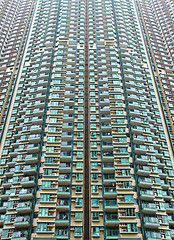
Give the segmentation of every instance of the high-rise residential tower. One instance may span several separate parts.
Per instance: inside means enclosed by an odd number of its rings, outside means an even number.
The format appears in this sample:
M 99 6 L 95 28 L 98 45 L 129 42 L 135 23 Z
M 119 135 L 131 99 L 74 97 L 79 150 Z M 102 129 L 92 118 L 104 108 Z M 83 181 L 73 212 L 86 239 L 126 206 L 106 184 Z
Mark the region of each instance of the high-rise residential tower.
M 136 0 L 139 15 L 142 26 L 143 31 L 151 62 L 154 73 L 154 75 L 158 90 L 163 106 L 168 126 L 171 136 L 171 137 L 174 142 L 174 39 L 174 2 L 171 0 L 152 0 L 146 1 L 140 0 Z
M 169 240 L 174 239 L 174 164 L 172 143 L 165 106 L 162 102 L 156 74 L 152 60 L 149 53 L 147 40 L 144 36 L 144 31 L 137 1 L 129 0 L 46 0 L 25 1 L 30 10 L 27 14 L 27 7 L 22 7 L 23 1 L 16 0 L 14 6 L 21 7 L 22 15 L 21 29 L 25 28 L 16 50 L 18 58 L 12 57 L 17 63 L 9 72 L 9 63 L 1 69 L 8 77 L 9 85 L 12 91 L 4 91 L 5 107 L 2 113 L 0 155 L 0 218 L 1 240 L 43 240 L 62 239 L 93 240 L 97 239 L 104 240 L 110 239 L 117 240 Z M 3 29 L 4 39 L 1 46 L 4 59 L 8 53 L 4 44 L 9 42 L 11 32 L 15 33 L 15 25 L 9 23 L 8 30 Z M 0 2 L 2 14 L 11 2 L 5 0 Z M 9 21 L 16 21 L 20 14 L 16 14 L 15 18 Z M 3 84 L 5 74 L 0 80 Z M 169 8 L 174 9 L 171 4 Z

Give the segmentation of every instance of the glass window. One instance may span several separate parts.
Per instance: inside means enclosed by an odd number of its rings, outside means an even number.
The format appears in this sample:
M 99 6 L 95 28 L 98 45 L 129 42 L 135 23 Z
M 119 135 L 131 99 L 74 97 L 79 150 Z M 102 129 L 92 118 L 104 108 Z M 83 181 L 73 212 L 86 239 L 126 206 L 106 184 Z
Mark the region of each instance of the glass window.
M 75 206 L 77 206 L 81 207 L 82 205 L 82 198 L 76 198 L 75 202 Z
M 40 197 L 41 195 L 41 199 L 39 200 L 44 201 L 49 201 L 49 199 L 50 195 L 48 194 L 41 194 Z
M 82 220 L 82 212 L 75 212 L 75 219 L 76 221 L 81 220 Z
M 96 185 L 92 185 L 92 193 L 98 193 L 98 186 Z
M 96 162 L 91 162 L 91 168 L 94 169 L 98 169 L 98 163 Z
M 97 198 L 92 198 L 92 206 L 94 207 L 98 207 L 99 205 L 99 199 Z
M 76 188 L 76 193 L 81 193 L 82 191 L 82 186 L 81 185 L 77 185 Z
M 39 216 L 48 216 L 48 208 L 39 208 Z
M 38 223 L 37 227 L 37 231 L 47 231 L 47 223 Z
M 83 162 L 77 162 L 76 165 L 76 169 L 82 169 L 83 165 Z
M 100 228 L 98 227 L 93 227 L 92 230 L 92 235 L 97 236 L 101 235 L 100 234 Z
M 82 235 L 82 227 L 75 227 L 75 236 L 78 236 Z
M 92 215 L 92 220 L 97 221 L 99 220 L 99 212 L 93 212 Z

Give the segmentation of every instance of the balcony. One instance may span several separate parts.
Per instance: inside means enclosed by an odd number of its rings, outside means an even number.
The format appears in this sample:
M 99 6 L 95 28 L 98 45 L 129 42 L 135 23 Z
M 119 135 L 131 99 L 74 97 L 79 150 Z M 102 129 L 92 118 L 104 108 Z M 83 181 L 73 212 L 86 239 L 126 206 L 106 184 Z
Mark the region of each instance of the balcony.
M 34 135 L 29 135 L 28 139 L 29 143 L 35 143 L 33 144 L 39 143 L 41 139 L 39 138 L 41 137 L 40 134 L 32 134 Z
M 103 163 L 104 162 L 110 161 L 108 162 L 114 161 L 114 157 L 112 152 L 103 152 L 102 159 L 103 159 Z
M 145 137 L 141 135 L 135 136 L 134 134 L 133 139 L 133 143 L 138 144 L 144 144 L 145 140 Z
M 66 228 L 57 228 L 56 230 L 55 228 L 55 233 L 54 238 L 57 239 L 68 239 L 68 229 Z
M 174 213 L 174 204 L 172 203 L 165 203 L 166 212 L 169 213 Z
M 68 211 L 69 210 L 69 206 L 70 204 L 69 199 L 59 199 L 57 204 L 57 208 L 60 212 L 60 210 L 63 211 L 61 210 L 65 211 Z
M 134 127 L 136 126 L 132 127 L 132 133 L 136 135 L 136 134 L 140 136 L 137 137 L 141 136 L 142 133 L 143 135 L 144 131 L 143 127 L 138 126 Z
M 147 231 L 146 234 L 146 239 L 149 240 L 161 240 L 161 234 L 157 232 L 153 232 Z
M 69 224 L 69 213 L 67 212 L 61 212 L 56 216 L 55 225 L 58 226 L 68 226 Z
M 114 228 L 106 228 L 106 239 L 110 239 L 115 240 L 119 238 L 120 237 L 119 232 L 120 231 Z
M 131 125 L 136 126 L 141 126 L 143 123 L 141 118 L 131 118 L 131 122 L 130 120 Z
M 169 225 L 173 227 L 174 225 L 174 217 L 170 215 L 168 215 L 168 217 Z
M 64 198 L 70 197 L 70 190 L 69 186 L 59 186 L 58 189 L 58 197 L 61 198 L 66 197 Z
M 62 137 L 61 135 L 62 141 L 71 141 L 72 139 L 72 133 L 70 132 L 62 132 Z
M 117 196 L 116 189 L 116 187 L 104 187 L 104 197 L 107 198 L 112 198 Z
M 8 207 L 8 202 L 4 202 L 2 205 L 1 207 L 0 205 L 0 213 L 2 213 L 6 212 L 6 211 Z
M 106 213 L 105 216 L 105 221 L 106 227 L 111 227 L 118 226 L 119 225 L 118 214 L 112 213 Z
M 139 177 L 138 179 L 139 187 L 144 188 L 151 188 L 153 184 L 152 179 L 151 178 Z
M 67 161 L 70 162 L 72 157 L 72 156 L 71 152 L 61 152 L 60 157 L 60 161 L 63 162 L 65 161 L 66 163 Z
M 114 173 L 115 171 L 114 163 L 110 162 L 106 163 L 104 163 L 103 166 L 103 171 L 104 175 L 106 173 Z
M 11 192 L 9 191 L 11 190 L 6 190 L 5 192 L 0 195 L 0 199 L 3 200 L 8 200 L 9 197 Z
M 144 190 L 142 191 L 140 191 L 140 196 L 141 200 L 153 201 L 155 197 L 155 195 L 153 191 L 151 190 L 145 190 L 147 191 Z
M 115 174 L 104 174 L 104 179 L 103 180 L 105 185 L 109 184 L 109 186 L 111 182 L 115 182 Z
M 21 189 L 20 193 L 19 191 L 19 196 L 20 200 L 29 200 L 33 198 L 33 193 L 32 189 Z
M 24 228 L 29 227 L 30 223 L 29 224 L 30 218 L 29 216 L 24 217 L 22 216 L 18 217 L 16 217 L 14 221 L 14 224 L 15 228 Z
M 17 232 L 13 232 L 11 240 L 19 240 L 17 239 L 24 240 L 28 240 L 28 233 L 26 232 L 19 231 Z
M 135 101 L 135 103 L 138 99 L 137 95 L 133 94 L 128 94 L 127 99 L 127 100 L 133 102 L 131 101 Z
M 61 162 L 59 166 L 59 172 L 62 173 L 70 173 L 71 171 L 71 163 Z
M 151 171 L 150 167 L 146 166 L 142 166 L 140 165 L 137 170 L 137 175 L 142 176 L 149 176 L 151 172 Z
M 35 178 L 32 176 L 26 176 L 28 177 L 23 177 L 21 181 L 21 183 L 23 187 L 33 187 L 35 184 Z
M 72 148 L 72 142 L 66 142 L 62 141 L 61 146 L 62 151 L 70 151 Z
M 113 150 L 113 146 L 112 142 L 103 142 L 102 146 L 102 150 L 105 152 L 108 151 L 112 151 Z
M 5 215 L 0 215 L 0 225 L 1 227 L 4 223 Z
M 70 180 L 71 182 L 70 178 L 70 174 L 59 174 L 59 176 L 58 180 L 59 184 L 64 185 L 70 185 Z
M 25 161 L 27 164 L 34 164 L 38 162 L 38 155 L 36 154 L 28 154 L 27 156 L 26 154 Z
M 157 218 L 153 217 L 144 217 L 144 226 L 145 228 L 156 229 L 159 227 L 160 227 L 160 225 Z
M 42 127 L 39 125 L 33 125 L 32 127 L 31 125 L 30 132 L 34 134 L 41 133 L 42 131 Z
M 26 167 L 25 165 L 23 171 L 25 175 L 35 175 L 37 172 L 37 167 L 35 166 L 30 165 L 26 165 Z
M 147 147 L 144 145 L 140 145 L 136 144 L 134 150 L 135 153 L 138 154 L 146 154 L 147 150 Z
M 117 201 L 114 199 L 106 199 L 105 202 L 105 211 L 108 212 L 114 212 L 118 210 L 118 208 Z
M 157 210 L 156 204 L 152 203 L 146 204 L 143 203 L 142 206 L 142 212 L 145 214 L 154 214 L 158 211 Z
M 145 165 L 147 165 L 149 161 L 147 157 L 148 156 L 138 155 L 137 155 L 135 159 L 136 160 L 136 164 Z
M 172 194 L 171 196 L 170 191 L 162 191 L 162 195 L 164 199 L 165 200 L 170 201 L 168 200 L 172 200 Z
M 30 202 L 20 202 L 17 206 L 16 211 L 21 214 L 30 213 L 32 210 L 32 203 Z

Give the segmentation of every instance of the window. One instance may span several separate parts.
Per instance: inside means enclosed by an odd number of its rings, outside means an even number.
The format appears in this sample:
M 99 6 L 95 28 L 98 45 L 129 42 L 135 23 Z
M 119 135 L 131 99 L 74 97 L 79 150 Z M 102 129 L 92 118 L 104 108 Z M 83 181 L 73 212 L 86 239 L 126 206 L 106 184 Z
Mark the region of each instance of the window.
M 83 115 L 81 114 L 76 115 L 78 116 L 78 120 L 83 120 Z
M 99 199 L 97 198 L 92 198 L 92 207 L 98 207 L 99 205 Z
M 56 123 L 57 122 L 57 118 L 49 118 L 49 122 L 52 123 Z
M 37 231 L 47 231 L 47 223 L 38 223 L 37 227 Z
M 130 232 L 137 232 L 137 228 L 136 224 L 130 224 L 132 223 L 128 224 L 127 225 L 127 231 Z
M 96 123 L 91 123 L 91 128 L 96 129 Z
M 46 147 L 46 152 L 49 153 L 53 153 L 54 151 L 54 147 Z
M 95 141 L 91 141 L 91 147 L 92 147 L 96 148 L 97 146 L 97 142 Z
M 50 195 L 48 194 L 41 194 L 41 199 L 39 200 L 43 201 L 47 201 L 45 202 L 49 201 L 49 199 Z
M 83 123 L 77 123 L 77 128 L 83 128 Z
M 99 212 L 93 212 L 92 215 L 92 220 L 97 221 L 99 221 Z
M 92 151 L 91 154 L 91 158 L 97 158 L 97 152 L 96 151 Z
M 83 132 L 77 132 L 77 137 L 81 137 L 79 138 L 83 137 Z
M 76 165 L 76 169 L 82 169 L 83 165 L 83 163 L 81 162 L 77 162 Z
M 76 208 L 77 206 L 81 207 L 82 205 L 82 198 L 76 198 L 75 203 Z
M 55 136 L 49 136 L 48 138 L 47 136 L 47 141 L 50 142 L 55 142 Z
M 75 236 L 78 236 L 82 235 L 82 227 L 75 227 Z
M 81 151 L 77 151 L 77 158 L 82 158 L 83 154 L 83 152 Z
M 82 148 L 83 146 L 83 142 L 81 141 L 77 141 L 77 146 L 78 148 Z
M 97 133 L 92 131 L 91 134 L 92 139 L 93 138 L 96 138 L 97 134 Z
M 92 181 L 98 181 L 98 174 L 96 173 L 92 173 L 94 174 L 91 174 Z
M 133 202 L 133 195 L 124 195 L 125 201 L 126 202 Z
M 77 221 L 82 220 L 82 212 L 75 212 L 75 220 Z
M 95 103 L 96 101 L 93 97 L 91 100 L 90 98 L 90 103 Z
M 42 181 L 42 188 L 51 188 L 51 181 Z
M 55 134 L 56 130 L 56 127 L 48 127 L 48 132 L 54 132 Z
M 77 185 L 76 188 L 76 193 L 81 193 L 82 191 L 82 186 L 81 185 Z
M 96 162 L 91 162 L 91 168 L 94 169 L 98 169 L 98 163 Z
M 76 181 L 82 181 L 83 179 L 83 174 L 81 173 L 76 173 Z
M 100 228 L 98 227 L 93 227 L 92 230 L 92 235 L 97 236 L 101 235 L 100 234 Z
M 48 216 L 48 208 L 39 208 L 39 216 Z
M 92 185 L 92 193 L 98 193 L 98 186 L 96 185 Z
M 96 112 L 96 107 L 92 106 L 91 108 L 90 106 L 90 111 L 92 112 Z

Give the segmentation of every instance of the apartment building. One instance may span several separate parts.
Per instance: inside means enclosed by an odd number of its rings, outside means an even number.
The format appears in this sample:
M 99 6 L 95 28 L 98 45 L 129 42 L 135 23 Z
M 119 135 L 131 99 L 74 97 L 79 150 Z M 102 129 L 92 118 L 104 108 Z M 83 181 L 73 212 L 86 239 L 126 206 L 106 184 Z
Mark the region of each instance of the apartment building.
M 165 114 L 168 127 L 172 139 L 174 142 L 174 45 L 173 41 L 174 29 L 174 5 L 173 1 L 169 0 L 161 1 L 163 0 L 155 0 L 145 1 L 137 0 L 136 2 L 141 23 L 146 42 L 153 70 L 156 83 Z
M 62 239 L 93 240 L 97 239 L 138 240 L 169 240 L 174 239 L 174 175 L 172 146 L 168 132 L 167 116 L 159 100 L 161 95 L 156 92 L 155 88 L 156 78 L 152 75 L 156 73 L 150 66 L 151 58 L 147 57 L 147 53 L 142 36 L 141 23 L 135 0 L 38 0 L 33 3 L 33 10 L 30 24 L 25 25 L 29 31 L 25 36 L 26 42 L 20 56 L 21 62 L 13 85 L 14 91 L 6 113 L 6 120 L 1 123 L 0 166 L 0 239 L 5 240 L 39 240 Z M 1 5 L 5 8 L 6 1 L 1 1 Z

